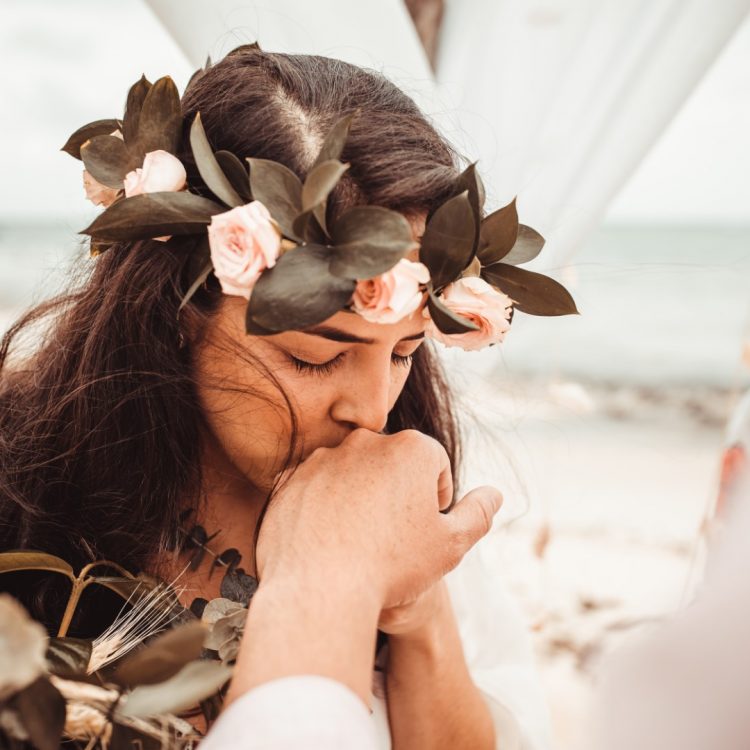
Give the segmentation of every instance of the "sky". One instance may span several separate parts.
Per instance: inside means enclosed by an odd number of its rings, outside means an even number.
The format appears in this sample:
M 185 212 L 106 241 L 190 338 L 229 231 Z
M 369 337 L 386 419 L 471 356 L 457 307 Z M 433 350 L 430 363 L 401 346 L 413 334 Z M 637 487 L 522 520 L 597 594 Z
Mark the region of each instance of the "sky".
M 3 0 L 0 16 L 0 105 L 2 109 L 0 155 L 6 178 L 0 182 L 0 222 L 64 217 L 74 226 L 94 215 L 83 198 L 80 163 L 59 150 L 71 132 L 90 120 L 121 115 L 127 89 L 143 72 L 152 80 L 169 73 L 182 91 L 192 68 L 142 0 Z M 750 94 L 750 20 L 745 21 L 694 92 L 610 206 L 605 221 L 615 223 L 750 224 Z

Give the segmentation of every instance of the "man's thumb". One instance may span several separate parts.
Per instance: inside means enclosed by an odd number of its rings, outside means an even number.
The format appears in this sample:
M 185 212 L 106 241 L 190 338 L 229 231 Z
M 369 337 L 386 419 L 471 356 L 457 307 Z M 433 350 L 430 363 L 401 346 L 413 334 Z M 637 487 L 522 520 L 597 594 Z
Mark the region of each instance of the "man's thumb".
M 497 512 L 503 504 L 503 497 L 499 490 L 491 486 L 480 486 L 467 493 L 452 509 L 446 516 L 449 520 L 455 535 L 465 543 L 466 551 L 490 531 L 494 517 Z

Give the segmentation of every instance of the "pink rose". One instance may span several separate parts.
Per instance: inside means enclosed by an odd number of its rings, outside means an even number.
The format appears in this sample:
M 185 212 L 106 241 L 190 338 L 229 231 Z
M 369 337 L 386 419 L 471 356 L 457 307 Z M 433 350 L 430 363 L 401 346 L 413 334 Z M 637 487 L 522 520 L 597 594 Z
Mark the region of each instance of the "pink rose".
M 431 319 L 427 307 L 423 311 L 423 316 L 429 320 L 425 331 L 426 335 L 439 341 L 447 346 L 459 346 L 466 350 L 476 350 L 490 344 L 502 342 L 510 326 L 509 322 L 513 302 L 510 297 L 497 290 L 479 277 L 468 276 L 457 280 L 446 287 L 439 299 L 452 312 L 469 320 L 478 326 L 479 330 L 456 334 L 446 334 L 440 331 Z
M 257 200 L 213 216 L 208 227 L 208 232 L 211 255 L 215 275 L 219 279 L 223 292 L 227 294 L 242 296 L 249 300 L 252 288 L 260 275 L 265 269 L 274 266 L 281 247 L 281 233 L 265 205 Z
M 402 258 L 395 266 L 375 278 L 358 281 L 352 299 L 352 305 L 355 311 L 368 321 L 385 324 L 397 322 L 415 311 L 421 304 L 424 296 L 420 286 L 429 282 L 429 271 L 425 265 Z
M 162 149 L 146 153 L 142 168 L 137 168 L 126 174 L 124 181 L 124 188 L 126 197 L 155 192 L 176 192 L 185 188 L 187 177 L 185 169 L 179 159 Z

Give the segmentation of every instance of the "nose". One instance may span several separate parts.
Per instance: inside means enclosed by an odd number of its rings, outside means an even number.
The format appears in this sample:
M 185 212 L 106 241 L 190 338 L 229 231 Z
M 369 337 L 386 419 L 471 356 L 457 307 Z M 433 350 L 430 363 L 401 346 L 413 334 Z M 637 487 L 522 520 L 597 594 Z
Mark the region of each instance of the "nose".
M 385 428 L 390 407 L 392 382 L 390 356 L 385 365 L 372 363 L 347 382 L 333 402 L 330 411 L 331 416 L 334 421 L 347 424 L 353 428 L 365 428 L 375 432 L 382 432 Z

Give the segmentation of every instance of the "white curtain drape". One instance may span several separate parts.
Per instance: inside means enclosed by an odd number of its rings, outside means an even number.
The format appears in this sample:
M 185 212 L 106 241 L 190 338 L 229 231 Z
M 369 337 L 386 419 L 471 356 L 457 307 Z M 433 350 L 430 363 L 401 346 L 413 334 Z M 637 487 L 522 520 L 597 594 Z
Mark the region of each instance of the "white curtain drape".
M 749 0 L 446 0 L 434 77 L 402 0 L 243 0 L 147 0 L 194 65 L 200 65 L 209 51 L 215 60 L 238 43 L 258 40 L 263 50 L 323 54 L 378 69 L 407 91 L 468 159 L 477 160 L 488 191 L 488 210 L 501 206 L 517 195 L 521 220 L 537 228 L 548 240 L 547 250 L 531 265 L 551 271 L 563 267 L 600 219 L 610 201 L 653 144 L 750 9 Z

